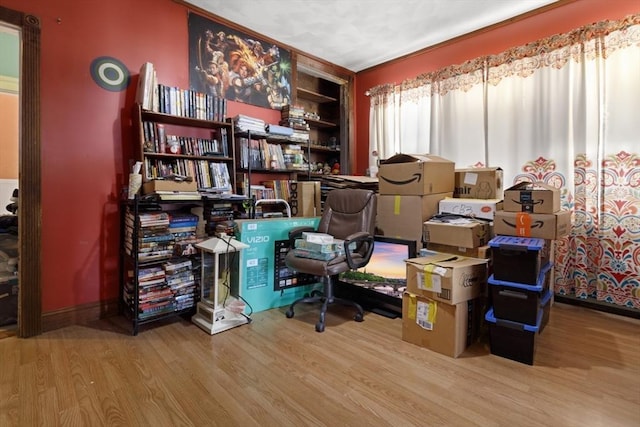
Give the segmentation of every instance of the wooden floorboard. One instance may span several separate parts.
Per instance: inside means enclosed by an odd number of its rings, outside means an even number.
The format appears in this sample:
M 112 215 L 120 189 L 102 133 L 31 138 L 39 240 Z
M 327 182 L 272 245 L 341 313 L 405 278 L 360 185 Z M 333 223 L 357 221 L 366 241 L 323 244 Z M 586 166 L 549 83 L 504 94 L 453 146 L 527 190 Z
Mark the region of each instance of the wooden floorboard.
M 88 325 L 68 327 L 23 340 L 12 335 L 0 340 L 0 426 L 64 425 L 99 426 L 467 426 L 640 426 L 640 320 L 559 303 L 552 307 L 550 322 L 538 339 L 538 347 L 533 367 L 490 354 L 487 337 L 470 347 L 461 357 L 454 359 L 401 341 L 401 319 L 390 319 L 367 312 L 364 323 L 353 322 L 350 310 L 335 307 L 328 316 L 325 333 L 314 332 L 317 310 L 312 306 L 301 306 L 294 319 L 287 319 L 282 308 L 254 314 L 252 323 L 212 336 L 183 319 L 143 327 L 137 336 L 130 336 L 130 325 L 119 316 Z

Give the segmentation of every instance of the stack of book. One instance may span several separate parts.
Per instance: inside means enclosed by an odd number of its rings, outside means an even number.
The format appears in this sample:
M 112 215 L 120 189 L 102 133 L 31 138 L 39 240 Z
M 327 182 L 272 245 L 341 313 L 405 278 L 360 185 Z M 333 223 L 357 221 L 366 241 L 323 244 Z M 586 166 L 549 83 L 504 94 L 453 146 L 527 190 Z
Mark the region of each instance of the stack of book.
M 310 128 L 305 119 L 305 112 L 302 106 L 285 105 L 281 111 L 281 119 L 279 124 L 294 129 L 290 137 L 291 139 L 305 143 L 309 141 L 309 132 Z
M 185 212 L 169 212 L 169 231 L 174 237 L 174 256 L 186 256 L 196 254 L 195 245 L 199 240 L 196 232 L 199 220 L 198 216 L 194 214 Z
M 139 262 L 146 262 L 157 261 L 170 258 L 173 254 L 174 241 L 174 237 L 169 231 L 169 215 L 165 212 L 145 212 L 140 214 L 139 219 L 140 224 L 137 233 L 137 254 L 133 253 L 134 247 L 133 243 L 134 231 L 136 226 L 133 212 L 128 207 L 125 217 L 125 249 L 128 255 L 138 257 Z
M 163 265 L 166 276 L 166 280 L 173 298 L 175 310 L 178 311 L 190 308 L 194 306 L 196 301 L 196 276 L 193 271 L 193 265 L 191 260 L 182 258 L 175 261 L 168 262 Z
M 240 132 L 249 132 L 258 134 L 262 135 L 266 135 L 265 128 L 265 123 L 263 120 L 241 114 L 237 114 L 233 119 L 236 130 Z
M 330 260 L 339 256 L 344 256 L 344 241 L 340 239 L 337 239 L 330 235 L 323 233 L 304 232 L 301 239 L 295 239 L 293 252 L 295 256 L 300 257 L 326 261 Z
M 123 296 L 125 303 L 132 307 L 134 303 L 134 299 L 138 297 L 138 317 L 142 319 L 174 311 L 174 303 L 173 293 L 167 283 L 164 269 L 159 266 L 154 267 L 142 268 L 138 270 L 138 295 L 135 295 L 135 288 L 133 283 L 134 275 L 134 270 L 128 270 L 128 279 L 125 285 Z

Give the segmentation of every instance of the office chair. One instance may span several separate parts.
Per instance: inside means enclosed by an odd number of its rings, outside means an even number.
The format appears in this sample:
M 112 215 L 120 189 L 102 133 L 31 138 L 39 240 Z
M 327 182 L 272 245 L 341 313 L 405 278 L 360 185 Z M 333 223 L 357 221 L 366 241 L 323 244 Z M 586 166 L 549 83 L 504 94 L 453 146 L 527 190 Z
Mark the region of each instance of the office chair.
M 325 328 L 325 315 L 329 304 L 337 303 L 353 306 L 358 310 L 353 319 L 359 322 L 363 320 L 364 313 L 362 307 L 356 302 L 340 298 L 334 297 L 334 289 L 340 273 L 359 268 L 365 266 L 369 261 L 374 247 L 374 232 L 377 209 L 377 200 L 376 195 L 373 191 L 360 189 L 335 189 L 329 192 L 323 207 L 323 213 L 317 229 L 309 227 L 301 227 L 291 230 L 289 234 L 290 247 L 294 247 L 295 238 L 301 238 L 304 231 L 311 231 L 330 234 L 335 238 L 344 240 L 344 254 L 327 261 L 298 257 L 291 251 L 286 255 L 285 264 L 292 270 L 321 277 L 323 285 L 323 293 L 313 291 L 311 296 L 306 296 L 293 302 L 286 312 L 286 317 L 291 319 L 294 315 L 294 307 L 299 303 L 322 303 L 319 320 L 315 326 L 316 332 L 323 332 Z

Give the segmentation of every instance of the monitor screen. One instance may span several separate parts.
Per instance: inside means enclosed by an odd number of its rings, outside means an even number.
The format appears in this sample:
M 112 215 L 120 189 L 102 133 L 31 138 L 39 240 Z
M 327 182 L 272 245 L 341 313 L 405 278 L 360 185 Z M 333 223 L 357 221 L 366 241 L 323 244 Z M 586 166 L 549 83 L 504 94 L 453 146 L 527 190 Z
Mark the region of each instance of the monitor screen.
M 374 285 L 386 285 L 396 287 L 406 286 L 406 268 L 405 259 L 416 257 L 416 241 L 375 235 L 374 249 L 370 260 L 368 264 L 355 272 L 349 272 L 344 274 L 342 278 L 343 280 L 355 283 Z

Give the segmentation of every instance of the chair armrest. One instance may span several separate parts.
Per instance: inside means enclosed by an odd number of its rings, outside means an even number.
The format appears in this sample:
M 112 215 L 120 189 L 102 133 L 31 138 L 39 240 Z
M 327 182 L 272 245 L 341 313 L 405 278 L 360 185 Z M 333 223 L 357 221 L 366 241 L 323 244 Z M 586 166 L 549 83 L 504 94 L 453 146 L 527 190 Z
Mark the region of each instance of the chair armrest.
M 289 238 L 289 246 L 292 250 L 295 246 L 295 240 L 299 238 L 301 238 L 303 232 L 314 232 L 317 230 L 313 227 L 309 226 L 303 226 L 299 227 L 296 227 L 290 230 L 288 234 Z
M 356 269 L 362 267 L 368 263 L 374 248 L 374 236 L 365 232 L 358 232 L 350 235 L 344 240 L 344 248 L 346 259 L 350 269 Z M 363 245 L 366 245 L 364 254 L 362 258 L 359 262 L 355 262 L 352 257 L 352 253 L 349 249 L 349 246 L 353 243 L 357 244 L 354 251 L 359 252 L 361 251 Z

